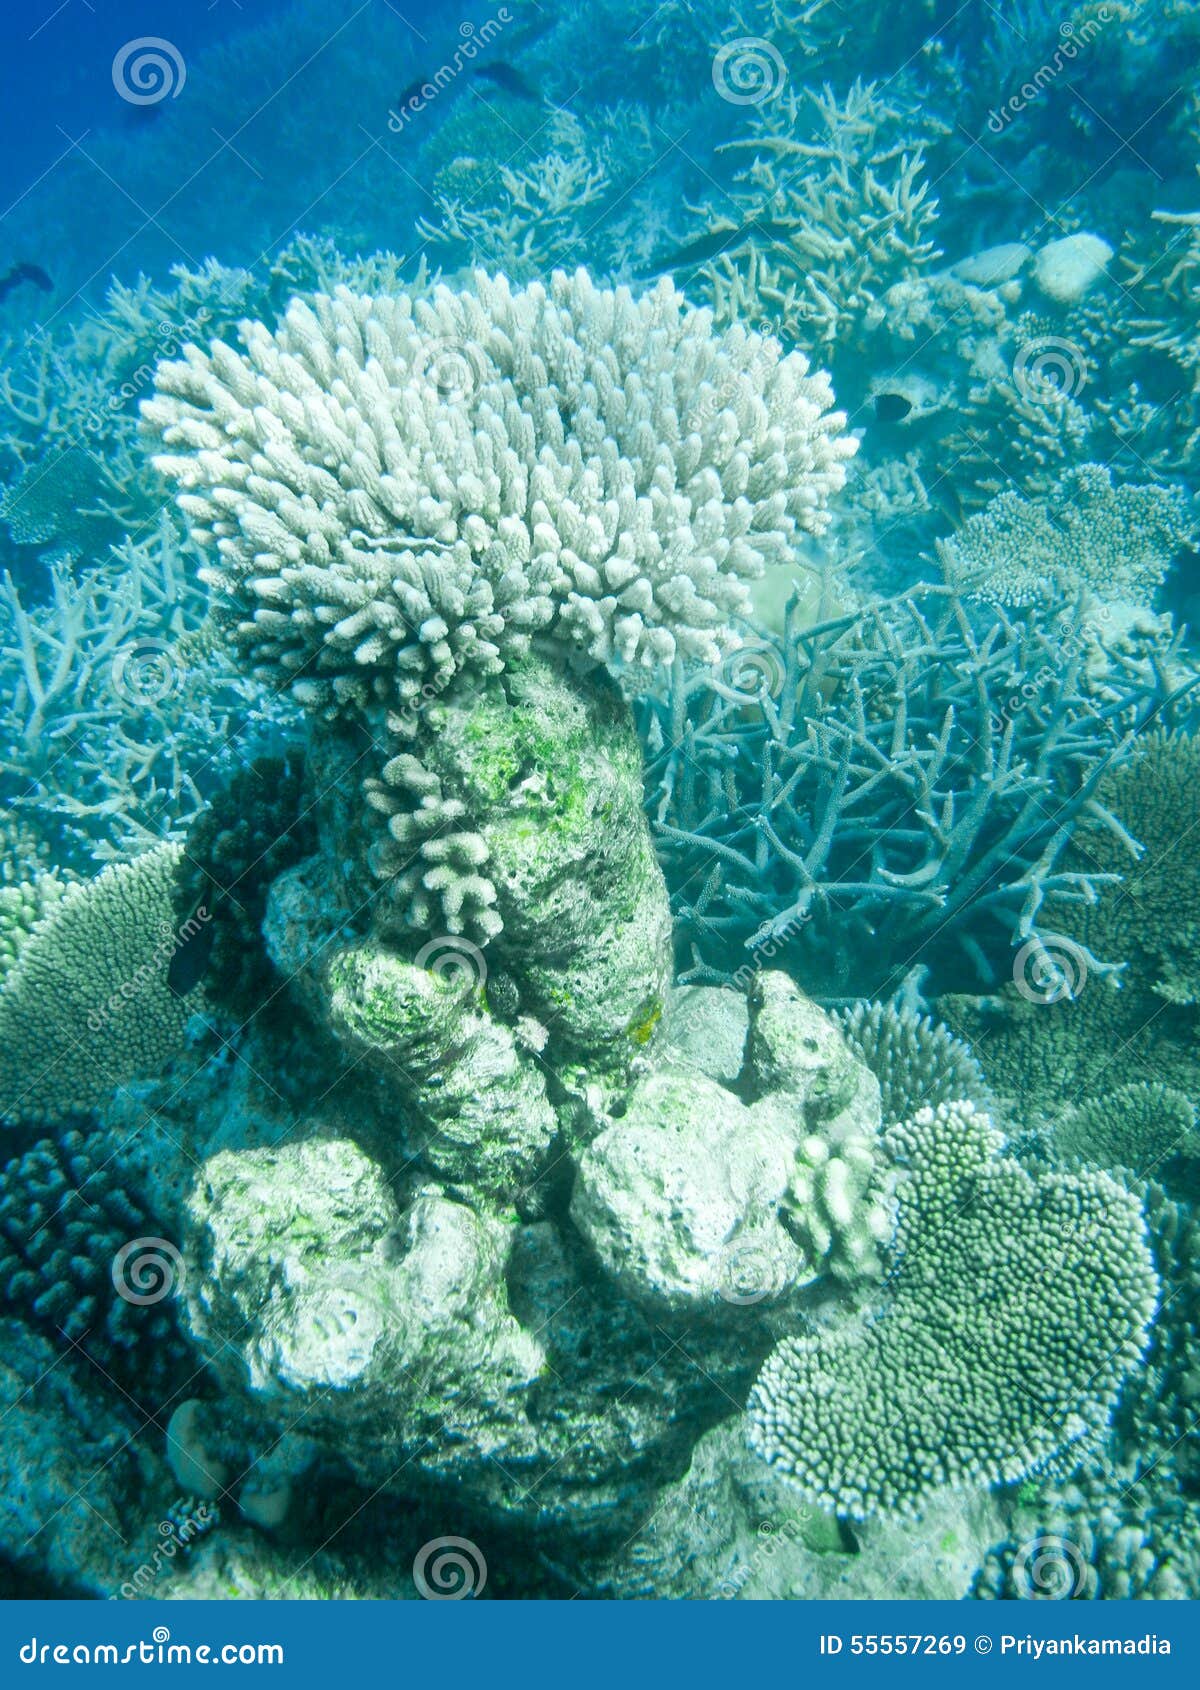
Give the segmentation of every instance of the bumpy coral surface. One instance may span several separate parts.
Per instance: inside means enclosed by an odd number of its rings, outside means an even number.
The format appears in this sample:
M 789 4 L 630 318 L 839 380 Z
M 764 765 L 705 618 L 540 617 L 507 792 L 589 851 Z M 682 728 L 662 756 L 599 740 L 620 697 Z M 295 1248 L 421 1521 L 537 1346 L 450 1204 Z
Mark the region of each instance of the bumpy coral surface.
M 173 898 L 180 848 L 166 844 L 126 864 L 112 865 L 92 881 L 74 883 L 52 903 L 24 941 L 0 988 L 0 1114 L 11 1120 L 51 1120 L 96 1106 L 116 1087 L 139 1075 L 156 1073 L 181 1046 L 190 1004 L 171 990 L 167 977 L 171 960 L 190 933 L 176 926 Z
M 854 1517 L 915 1510 L 937 1486 L 1014 1480 L 1109 1417 L 1124 1378 L 1143 1352 L 1158 1287 L 1139 1204 L 1105 1174 L 1031 1176 L 1016 1162 L 998 1156 L 1003 1142 L 986 1115 L 963 1103 L 921 1109 L 911 1122 L 888 1133 L 888 1145 L 901 1171 L 890 1297 L 880 1313 L 783 1342 L 769 1359 L 752 1392 L 749 1409 L 752 1444 L 815 1502 Z M 1043 1271 L 1048 1254 L 1056 1263 L 1052 1276 Z
M 795 535 L 820 531 L 852 448 L 824 377 L 810 375 L 805 359 L 737 328 L 721 335 L 666 282 L 640 299 L 599 288 L 582 272 L 514 292 L 502 277 L 477 276 L 469 292 L 437 287 L 428 297 L 336 295 L 293 306 L 278 333 L 248 325 L 244 355 L 220 343 L 159 370 L 159 395 L 143 411 L 165 445 L 156 463 L 183 490 L 180 504 L 195 532 L 218 552 L 211 576 L 241 647 L 259 673 L 291 682 L 296 697 L 330 708 L 375 697 L 415 699 L 425 684 L 440 688 L 465 667 L 489 674 L 546 628 L 597 657 L 660 662 L 676 653 L 716 657 L 723 623 L 748 605 L 744 582 L 782 559 Z

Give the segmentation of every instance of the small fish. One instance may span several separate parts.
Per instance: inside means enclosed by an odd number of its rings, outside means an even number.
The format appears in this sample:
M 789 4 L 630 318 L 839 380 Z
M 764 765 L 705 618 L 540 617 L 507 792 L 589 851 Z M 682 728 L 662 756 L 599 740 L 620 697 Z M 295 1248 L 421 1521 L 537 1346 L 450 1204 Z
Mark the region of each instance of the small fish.
M 785 241 L 790 237 L 787 225 L 756 220 L 742 228 L 736 227 L 712 231 L 665 253 L 654 262 L 647 275 L 655 275 L 696 268 L 728 251 L 735 251 L 748 241 L 763 237 Z
M 167 985 L 176 997 L 185 997 L 204 979 L 211 957 L 215 935 L 215 926 L 212 909 L 202 903 L 181 930 L 184 936 L 171 958 L 167 973 Z
M 913 409 L 912 403 L 901 394 L 892 392 L 881 392 L 874 397 L 874 407 L 877 420 L 882 423 L 896 423 L 904 420 Z
M 493 82 L 497 87 L 518 97 L 539 102 L 540 96 L 518 70 L 506 61 L 494 61 L 473 68 L 472 74 Z
M 34 263 L 22 262 L 10 269 L 4 276 L 0 277 L 0 302 L 22 282 L 31 282 L 44 292 L 52 292 L 54 285 L 52 279 L 44 269 Z
M 394 109 L 398 112 L 403 111 L 409 103 L 420 95 L 421 91 L 427 84 L 429 79 L 424 75 L 420 75 L 402 90 L 396 101 Z

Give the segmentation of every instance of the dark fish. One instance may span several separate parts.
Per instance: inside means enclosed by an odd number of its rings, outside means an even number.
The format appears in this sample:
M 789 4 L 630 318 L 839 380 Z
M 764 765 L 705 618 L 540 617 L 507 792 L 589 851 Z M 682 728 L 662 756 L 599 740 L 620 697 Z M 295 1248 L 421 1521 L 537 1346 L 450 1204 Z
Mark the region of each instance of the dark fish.
M 494 61 L 490 63 L 474 67 L 472 75 L 492 81 L 497 87 L 518 97 L 534 101 L 540 100 L 540 96 L 518 70 L 506 61 Z
M 757 220 L 745 226 L 712 231 L 665 253 L 658 258 L 646 274 L 655 275 L 696 268 L 728 251 L 736 250 L 756 237 L 786 241 L 791 233 L 787 225 Z
M 211 957 L 215 934 L 215 924 L 211 908 L 201 904 L 190 919 L 180 930 L 180 941 L 169 963 L 167 977 L 168 988 L 178 997 L 185 997 L 204 979 Z
M 400 113 L 408 103 L 420 94 L 421 89 L 427 85 L 429 79 L 421 74 L 403 89 L 395 104 L 395 110 Z
M 22 262 L 10 269 L 4 276 L 0 277 L 0 302 L 22 282 L 31 282 L 44 292 L 52 292 L 54 285 L 52 279 L 44 269 L 35 264 Z
M 884 423 L 891 423 L 903 421 L 912 410 L 912 403 L 901 394 L 890 392 L 883 392 L 876 395 L 874 399 L 875 414 L 878 421 Z

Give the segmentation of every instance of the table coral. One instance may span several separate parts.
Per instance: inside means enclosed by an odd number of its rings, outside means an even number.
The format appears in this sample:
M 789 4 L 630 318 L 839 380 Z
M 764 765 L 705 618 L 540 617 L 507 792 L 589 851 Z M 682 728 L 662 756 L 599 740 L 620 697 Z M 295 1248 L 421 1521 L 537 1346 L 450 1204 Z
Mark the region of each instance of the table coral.
M 939 548 L 949 575 L 967 594 L 1010 606 L 1032 603 L 1052 605 L 1084 588 L 1103 601 L 1113 600 L 1148 606 L 1174 560 L 1191 540 L 1196 528 L 1184 490 L 1153 485 L 1113 485 L 1111 473 L 1099 464 L 1085 464 L 1064 474 L 1044 501 L 1030 501 L 1014 491 L 1001 493 Z
M 1139 1203 L 1102 1173 L 1033 1175 L 1001 1155 L 1002 1140 L 986 1115 L 960 1102 L 926 1109 L 886 1136 L 899 1170 L 899 1211 L 888 1300 L 873 1314 L 784 1340 L 767 1362 L 750 1397 L 751 1442 L 813 1501 L 854 1517 L 917 1510 L 926 1494 L 945 1484 L 968 1485 L 1016 1479 L 1075 1439 L 1107 1423 L 1124 1377 L 1143 1354 L 1158 1289 Z

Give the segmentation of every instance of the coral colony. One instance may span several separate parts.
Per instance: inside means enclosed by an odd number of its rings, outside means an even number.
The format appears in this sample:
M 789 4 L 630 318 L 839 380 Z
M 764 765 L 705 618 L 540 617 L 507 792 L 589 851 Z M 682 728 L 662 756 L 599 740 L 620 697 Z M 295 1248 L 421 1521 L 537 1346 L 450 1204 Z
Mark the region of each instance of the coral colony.
M 209 52 L 149 128 L 101 130 L 93 146 L 121 181 L 184 181 L 220 104 L 290 70 L 297 84 L 270 135 L 245 120 L 254 169 L 234 213 L 184 195 L 167 255 L 149 229 L 118 263 L 128 209 L 102 200 L 81 214 L 78 156 L 7 220 L 18 248 L 0 287 L 0 1114 L 1 1568 L 13 1590 L 112 1597 L 771 1597 L 1200 1597 L 1200 1221 L 1200 652 L 1194 635 L 1200 426 L 1197 10 L 1155 3 L 1037 5 L 693 4 L 507 7 L 417 54 L 393 18 L 332 30 L 324 0 L 304 0 Z M 327 106 L 377 110 L 379 143 L 353 161 Z M 318 46 L 326 98 L 303 98 Z M 1141 137 L 1115 163 L 1105 132 Z

